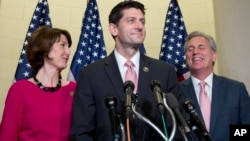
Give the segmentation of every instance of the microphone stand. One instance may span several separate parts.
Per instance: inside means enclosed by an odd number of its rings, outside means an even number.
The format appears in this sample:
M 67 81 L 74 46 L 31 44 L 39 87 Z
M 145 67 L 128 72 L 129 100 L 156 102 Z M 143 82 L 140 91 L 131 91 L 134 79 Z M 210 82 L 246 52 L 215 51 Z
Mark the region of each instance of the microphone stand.
M 173 123 L 173 127 L 171 131 L 170 138 L 170 140 L 172 140 L 176 132 L 177 124 L 175 116 L 173 112 L 169 106 L 168 107 L 166 96 L 167 98 L 167 94 L 163 92 L 162 91 L 164 105 L 166 109 L 167 109 L 171 116 Z M 185 141 L 189 141 L 188 140 L 182 128 L 179 127 L 178 129 L 179 129 Z
M 166 141 L 168 141 L 168 140 L 158 127 L 155 125 L 148 119 L 142 115 L 137 112 L 136 113 L 135 106 L 132 102 L 132 111 L 138 118 L 142 120 L 148 124 L 159 133 L 162 138 Z
M 126 141 L 126 137 L 125 128 L 122 122 L 120 115 L 117 115 L 117 117 L 119 124 L 120 129 L 121 141 Z
M 113 134 L 113 141 L 119 141 L 120 139 L 120 134 L 118 132 L 119 132 L 118 129 L 118 125 L 116 128 L 117 132 L 115 132 Z M 117 122 L 117 118 L 118 118 L 116 114 L 115 119 L 116 117 L 115 121 Z
M 177 126 L 176 121 L 176 119 L 173 112 L 169 106 L 167 104 L 165 93 L 163 93 L 163 103 L 166 109 L 167 109 L 171 116 L 173 123 L 173 127 L 170 134 L 169 141 L 173 141 L 172 140 L 176 132 L 176 127 L 177 129 L 176 124 Z

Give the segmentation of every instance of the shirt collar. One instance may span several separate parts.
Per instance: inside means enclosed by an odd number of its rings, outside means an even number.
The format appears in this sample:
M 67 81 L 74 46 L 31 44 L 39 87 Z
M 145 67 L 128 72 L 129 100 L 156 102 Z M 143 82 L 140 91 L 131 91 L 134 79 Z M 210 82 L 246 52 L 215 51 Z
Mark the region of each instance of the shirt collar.
M 211 72 L 211 74 L 209 74 L 207 78 L 206 77 L 204 81 L 206 82 L 206 83 L 208 87 L 212 88 L 213 72 L 212 74 Z M 191 79 L 193 83 L 195 86 L 195 87 L 199 87 L 199 85 L 200 81 L 201 81 L 203 80 L 199 80 L 199 79 L 193 76 L 191 76 Z
M 125 57 L 124 57 L 115 49 L 114 51 L 115 57 L 117 61 L 119 67 L 123 67 L 126 61 L 127 61 Z M 137 50 L 136 54 L 129 60 L 133 62 L 135 68 L 138 69 L 139 69 L 139 64 L 140 52 L 138 51 Z

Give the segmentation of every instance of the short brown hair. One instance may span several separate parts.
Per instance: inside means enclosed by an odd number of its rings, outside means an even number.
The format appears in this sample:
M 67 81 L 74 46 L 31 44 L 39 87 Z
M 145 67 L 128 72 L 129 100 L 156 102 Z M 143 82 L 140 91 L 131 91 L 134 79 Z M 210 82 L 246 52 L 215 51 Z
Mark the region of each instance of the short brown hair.
M 65 35 L 68 41 L 69 45 L 69 47 L 71 46 L 72 42 L 70 33 L 66 30 L 57 28 L 51 28 L 46 26 L 42 26 L 40 27 L 32 33 L 31 37 L 29 38 L 27 47 L 26 52 L 27 59 L 33 70 L 33 74 L 36 75 L 36 74 L 40 68 L 44 65 L 44 59 L 45 57 L 48 58 L 48 55 L 54 43 L 59 41 L 61 35 Z
M 112 23 L 117 25 L 119 21 L 123 16 L 123 11 L 127 9 L 134 8 L 139 9 L 143 14 L 144 16 L 145 14 L 145 8 L 143 4 L 139 2 L 135 1 L 123 1 L 119 3 L 111 10 L 111 11 L 109 15 L 109 23 Z

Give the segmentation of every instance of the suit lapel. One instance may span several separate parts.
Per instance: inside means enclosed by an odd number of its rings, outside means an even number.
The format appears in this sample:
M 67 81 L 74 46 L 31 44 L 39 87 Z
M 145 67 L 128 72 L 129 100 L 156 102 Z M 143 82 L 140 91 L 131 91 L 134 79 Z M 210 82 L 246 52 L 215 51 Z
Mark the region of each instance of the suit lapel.
M 152 72 L 150 67 L 150 63 L 149 59 L 147 59 L 145 55 L 141 54 L 140 60 L 139 73 L 138 89 L 138 98 L 142 99 L 144 98 L 146 93 L 147 93 L 147 88 L 144 87 L 150 87 L 149 84 L 150 84 L 150 80 L 151 76 L 150 78 L 151 72 Z
M 114 52 L 112 52 L 108 57 L 106 63 L 105 61 L 105 65 L 104 67 L 106 68 L 104 68 L 106 72 L 108 77 L 110 80 L 114 90 L 115 90 L 114 95 L 117 95 L 119 99 L 122 103 L 123 100 L 124 102 L 125 96 L 123 88 L 123 82 L 118 66 L 117 62 L 114 55 Z
M 210 127 L 210 131 L 211 137 L 214 131 L 215 131 L 215 127 L 217 119 L 219 118 L 218 116 L 222 108 L 220 107 L 223 105 L 224 105 L 223 95 L 224 87 L 223 82 L 222 84 L 218 76 L 214 75 L 213 79 L 212 96 L 212 103 L 211 112 Z
M 184 90 L 186 91 L 184 91 L 186 98 L 191 98 L 195 106 L 195 108 L 201 120 L 203 121 L 203 119 L 199 104 L 198 102 L 194 88 L 194 86 L 190 77 L 189 79 L 185 81 L 183 85 L 184 86 Z

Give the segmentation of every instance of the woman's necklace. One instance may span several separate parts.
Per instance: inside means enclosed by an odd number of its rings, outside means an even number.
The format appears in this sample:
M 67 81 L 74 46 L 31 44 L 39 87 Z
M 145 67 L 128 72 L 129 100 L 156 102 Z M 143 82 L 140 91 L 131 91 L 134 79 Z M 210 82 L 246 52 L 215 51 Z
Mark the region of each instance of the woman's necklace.
M 34 75 L 33 78 L 36 83 L 39 87 L 41 89 L 47 92 L 54 92 L 58 90 L 61 86 L 61 77 L 59 74 L 58 82 L 56 87 L 47 87 L 43 86 L 43 84 L 39 81 L 38 80 Z

